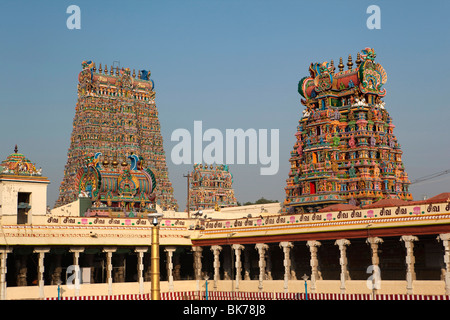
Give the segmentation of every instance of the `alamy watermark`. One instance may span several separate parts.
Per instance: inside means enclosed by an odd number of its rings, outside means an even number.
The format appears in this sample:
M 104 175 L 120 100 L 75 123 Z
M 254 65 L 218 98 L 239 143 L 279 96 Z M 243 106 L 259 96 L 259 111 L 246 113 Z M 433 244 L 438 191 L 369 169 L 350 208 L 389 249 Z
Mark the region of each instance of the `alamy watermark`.
M 366 281 L 366 285 L 368 289 L 373 290 L 377 290 L 381 288 L 381 271 L 378 265 L 371 265 L 367 268 L 366 273 L 372 273 L 372 274 Z
M 194 121 L 193 135 L 186 129 L 180 128 L 173 131 L 171 137 L 171 141 L 178 141 L 171 151 L 171 159 L 173 163 L 177 165 L 182 164 L 202 163 L 211 164 L 260 164 L 264 166 L 260 168 L 260 175 L 273 175 L 277 174 L 279 167 L 279 129 L 270 129 L 270 141 L 268 135 L 268 129 L 255 129 L 251 128 L 244 131 L 243 129 L 226 129 L 224 134 L 219 129 L 211 128 L 203 132 L 203 125 L 202 121 Z M 203 142 L 209 142 L 204 148 L 203 147 Z
M 367 8 L 366 12 L 367 14 L 371 14 L 367 19 L 366 24 L 367 28 L 371 30 L 376 29 L 381 29 L 381 10 L 379 6 L 375 5 L 371 5 Z
M 69 265 L 66 271 L 66 275 L 67 279 L 66 284 L 68 289 L 79 289 L 80 287 L 82 275 L 81 269 L 80 269 L 79 265 Z
M 71 30 L 74 29 L 81 29 L 81 10 L 79 6 L 75 5 L 71 5 L 67 7 L 66 12 L 68 14 L 72 14 L 67 18 L 66 23 L 67 28 Z

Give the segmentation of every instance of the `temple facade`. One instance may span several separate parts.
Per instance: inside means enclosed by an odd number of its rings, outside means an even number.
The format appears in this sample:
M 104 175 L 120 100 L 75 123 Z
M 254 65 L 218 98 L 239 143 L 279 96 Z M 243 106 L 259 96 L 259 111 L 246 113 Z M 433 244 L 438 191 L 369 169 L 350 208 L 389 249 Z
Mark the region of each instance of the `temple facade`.
M 232 186 L 233 181 L 233 177 L 229 170 L 229 166 L 220 164 L 215 166 L 211 165 L 195 164 L 189 189 L 189 200 L 190 210 L 195 211 L 195 210 L 212 209 L 219 211 L 221 208 L 237 206 L 237 203 Z
M 380 64 L 375 62 L 376 53 L 373 49 L 367 48 L 357 55 L 356 68 L 353 67 L 352 57 L 349 56 L 346 71 L 341 57 L 338 67 L 339 71 L 335 70 L 334 62 L 312 63 L 309 68 L 310 76 L 301 79 L 298 85 L 298 92 L 302 97 L 301 102 L 305 107 L 296 132 L 296 140 L 290 158 L 291 167 L 287 181 L 284 212 L 312 212 L 333 204 L 346 204 L 360 206 L 365 206 L 382 199 L 391 199 L 412 200 L 408 189 L 410 183 L 402 159 L 402 151 L 393 131 L 395 127 L 383 100 L 386 91 L 383 87 L 387 80 L 386 72 Z
M 140 126 L 133 127 L 138 115 L 157 110 L 152 102 L 153 85 L 144 71 L 137 80 L 126 71 L 108 74 L 88 63 L 80 75 L 79 94 L 71 146 L 58 206 L 50 210 L 46 205 L 48 179 L 17 148 L 0 164 L 0 300 L 27 299 L 148 299 L 152 286 L 152 263 L 159 263 L 160 299 L 311 299 L 450 300 L 450 192 L 443 192 L 426 200 L 414 201 L 408 191 L 409 182 L 402 163 L 400 146 L 394 135 L 392 121 L 383 104 L 385 72 L 374 60 L 375 52 L 366 48 L 357 57 L 355 70 L 350 57 L 345 71 L 341 60 L 335 74 L 333 63 L 313 64 L 310 68 L 311 76 L 300 80 L 299 90 L 306 108 L 298 126 L 284 202 L 237 207 L 232 186 L 233 178 L 227 166 L 195 165 L 190 190 L 190 210 L 205 210 L 202 214 L 174 211 L 162 190 L 168 190 L 162 145 L 156 146 L 158 129 L 147 129 L 158 124 L 156 116 L 150 117 Z M 154 140 L 141 141 L 138 129 L 154 135 Z M 163 213 L 157 222 L 148 219 L 147 212 Z M 158 241 L 152 236 L 154 228 L 159 229 Z M 150 249 L 159 246 L 159 256 Z
M 158 185 L 154 192 L 156 197 L 156 203 L 165 210 L 177 210 L 177 203 L 173 195 L 173 188 L 168 176 L 168 172 L 155 99 L 154 82 L 150 78 L 150 71 L 140 70 L 137 76 L 134 69 L 132 75 L 129 69 L 110 68 L 99 66 L 98 70 L 93 62 L 85 60 L 82 64 L 83 69 L 78 75 L 78 95 L 68 156 L 64 171 L 63 181 L 61 182 L 59 198 L 56 202 L 55 207 L 61 206 L 76 200 L 79 194 L 77 183 L 77 175 L 80 168 L 84 167 L 85 158 L 100 154 L 99 162 L 105 161 L 116 167 L 129 158 L 132 154 L 139 155 L 144 166 L 148 168 L 153 172 Z

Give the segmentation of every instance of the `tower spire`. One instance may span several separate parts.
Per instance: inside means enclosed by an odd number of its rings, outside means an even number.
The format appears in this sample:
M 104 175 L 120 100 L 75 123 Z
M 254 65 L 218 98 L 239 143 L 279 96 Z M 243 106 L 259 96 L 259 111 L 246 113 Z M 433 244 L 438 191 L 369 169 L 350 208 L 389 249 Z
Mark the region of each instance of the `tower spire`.
M 340 72 L 341 70 L 341 73 L 344 69 L 344 65 L 343 62 L 342 57 L 340 57 L 340 61 L 338 67 Z

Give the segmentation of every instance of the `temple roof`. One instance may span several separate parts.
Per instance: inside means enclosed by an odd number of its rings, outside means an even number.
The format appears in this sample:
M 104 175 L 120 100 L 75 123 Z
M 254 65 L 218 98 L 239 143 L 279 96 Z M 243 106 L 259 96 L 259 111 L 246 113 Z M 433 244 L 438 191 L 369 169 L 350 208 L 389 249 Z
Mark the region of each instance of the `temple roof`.
M 27 158 L 22 154 L 18 153 L 18 149 L 16 145 L 13 153 L 8 156 L 0 165 L 0 174 L 20 175 L 25 176 L 42 176 L 42 169 L 37 170 L 34 164 Z
M 337 211 L 356 210 L 360 209 L 360 207 L 348 204 L 334 204 L 325 207 L 317 211 L 320 212 L 324 212 Z
M 397 206 L 408 205 L 412 203 L 410 202 L 399 199 L 393 199 L 389 198 L 387 199 L 382 199 L 378 201 L 371 204 L 367 205 L 363 207 L 364 209 L 373 208 L 384 207 Z

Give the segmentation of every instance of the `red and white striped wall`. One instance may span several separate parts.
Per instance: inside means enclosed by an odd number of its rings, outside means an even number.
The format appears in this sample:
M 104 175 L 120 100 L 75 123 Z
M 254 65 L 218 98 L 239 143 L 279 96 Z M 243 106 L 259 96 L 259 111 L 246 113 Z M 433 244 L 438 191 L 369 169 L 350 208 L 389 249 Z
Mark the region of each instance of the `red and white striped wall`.
M 376 294 L 373 298 L 371 294 L 347 294 L 325 293 L 308 293 L 308 300 L 450 300 L 450 295 L 418 295 L 396 294 Z M 212 291 L 208 293 L 208 300 L 306 300 L 305 293 L 291 293 L 269 292 L 222 292 Z M 146 294 L 103 295 L 95 296 L 61 297 L 61 300 L 151 300 L 150 292 Z M 165 292 L 161 293 L 161 300 L 206 300 L 206 296 L 204 291 L 200 292 L 196 291 L 184 291 L 182 292 Z M 50 297 L 45 300 L 58 300 L 58 297 Z

